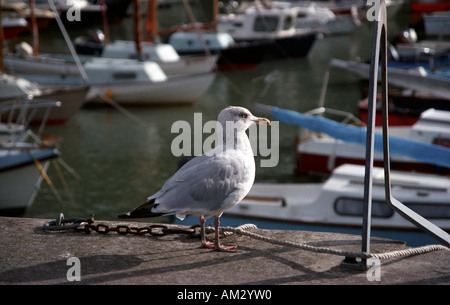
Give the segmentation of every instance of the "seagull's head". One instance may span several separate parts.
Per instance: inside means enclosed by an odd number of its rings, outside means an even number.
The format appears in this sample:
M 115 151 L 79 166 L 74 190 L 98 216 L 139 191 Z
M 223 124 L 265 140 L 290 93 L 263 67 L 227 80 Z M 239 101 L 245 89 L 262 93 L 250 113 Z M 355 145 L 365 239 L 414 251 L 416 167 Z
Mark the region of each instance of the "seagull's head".
M 227 122 L 233 122 L 236 129 L 244 131 L 248 128 L 253 124 L 266 125 L 270 125 L 270 121 L 266 118 L 258 117 L 254 116 L 249 110 L 243 107 L 235 106 L 230 106 L 220 111 L 218 118 L 218 122 L 224 127 L 226 127 Z

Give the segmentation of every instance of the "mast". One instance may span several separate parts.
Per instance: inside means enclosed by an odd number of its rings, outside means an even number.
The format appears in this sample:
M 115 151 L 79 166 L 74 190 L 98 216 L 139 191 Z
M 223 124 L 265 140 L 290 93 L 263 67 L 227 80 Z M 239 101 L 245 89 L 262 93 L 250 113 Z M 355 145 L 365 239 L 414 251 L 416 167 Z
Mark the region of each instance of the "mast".
M 218 7 L 218 1 L 216 0 L 212 0 L 213 2 L 213 19 L 212 23 L 213 31 L 216 32 L 217 32 L 218 20 L 218 12 L 219 14 Z
M 141 41 L 142 41 L 141 37 L 142 33 L 141 28 L 141 11 L 140 0 L 133 0 L 133 6 L 134 8 L 133 12 L 134 32 L 134 37 L 136 50 L 137 54 L 137 58 L 140 59 L 142 58 L 142 50 Z
M 158 34 L 157 23 L 157 1 L 155 0 L 149 0 L 148 4 L 147 4 L 146 25 L 146 41 L 155 43 L 157 39 Z
M 4 61 L 3 46 L 4 38 L 2 22 L 2 1 L 0 1 L 0 73 L 4 73 L 5 69 L 4 68 Z
M 102 22 L 103 30 L 105 38 L 105 45 L 109 44 L 109 31 L 107 15 L 107 6 L 105 2 L 105 0 L 100 0 L 101 10 L 102 18 Z
M 37 21 L 35 13 L 35 0 L 30 0 L 30 5 L 31 23 L 33 42 L 33 56 L 37 58 L 39 51 L 39 37 Z

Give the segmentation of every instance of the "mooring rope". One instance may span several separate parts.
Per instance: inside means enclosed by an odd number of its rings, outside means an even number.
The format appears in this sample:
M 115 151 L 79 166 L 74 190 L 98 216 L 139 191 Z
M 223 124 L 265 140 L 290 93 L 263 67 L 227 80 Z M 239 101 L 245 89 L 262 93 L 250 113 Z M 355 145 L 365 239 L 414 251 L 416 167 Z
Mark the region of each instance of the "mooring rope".
M 411 256 L 436 251 L 445 250 L 449 251 L 450 249 L 443 245 L 429 245 L 400 250 L 392 251 L 381 253 L 369 253 L 363 252 L 347 251 L 323 247 L 312 246 L 305 243 L 297 243 L 288 241 L 284 241 L 247 231 L 249 229 L 257 229 L 257 226 L 253 224 L 244 224 L 246 225 L 239 226 L 235 228 L 231 227 L 223 227 L 219 230 L 226 235 L 237 234 L 246 236 L 269 243 L 296 248 L 317 253 L 321 253 L 356 258 L 361 258 L 366 259 L 370 258 L 387 259 Z M 208 227 L 206 232 L 214 232 L 214 228 Z

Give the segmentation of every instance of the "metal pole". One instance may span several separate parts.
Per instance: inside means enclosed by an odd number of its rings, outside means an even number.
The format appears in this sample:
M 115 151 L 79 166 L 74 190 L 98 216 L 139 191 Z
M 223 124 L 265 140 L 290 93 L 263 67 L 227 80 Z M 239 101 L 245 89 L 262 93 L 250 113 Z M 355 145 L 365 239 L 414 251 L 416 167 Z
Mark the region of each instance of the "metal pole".
M 375 2 L 375 17 L 373 21 L 372 47 L 369 77 L 368 108 L 368 113 L 366 137 L 365 168 L 363 207 L 362 234 L 362 241 L 361 252 L 370 253 L 371 223 L 372 201 L 373 172 L 375 121 L 376 111 L 377 89 L 378 76 L 380 52 L 380 46 L 384 46 L 381 51 L 382 53 L 386 53 L 386 42 L 382 39 L 386 40 L 386 35 L 382 35 L 386 26 L 386 8 L 384 0 L 380 0 L 379 4 Z M 366 259 L 361 259 L 361 262 L 357 262 L 354 258 L 346 258 L 342 263 L 343 266 L 365 270 L 367 269 L 367 263 Z
M 364 191 L 363 227 L 362 242 L 362 252 L 370 252 L 371 221 L 372 199 L 373 165 L 374 143 L 374 136 L 376 108 L 378 73 L 380 48 L 381 40 L 386 39 L 386 37 L 381 37 L 382 28 L 386 26 L 386 16 L 385 12 L 386 8 L 383 0 L 380 0 L 379 10 L 376 13 L 378 17 L 374 21 L 372 40 L 372 49 L 370 71 L 368 106 L 368 118 L 367 122 L 365 168 Z M 365 261 L 361 262 L 365 265 Z M 384 48 L 383 52 L 387 51 Z
M 56 20 L 67 45 L 76 64 L 82 78 L 85 83 L 89 84 L 89 79 L 77 54 L 68 34 L 61 19 L 57 10 L 53 2 L 53 0 L 48 0 L 49 5 L 54 14 Z

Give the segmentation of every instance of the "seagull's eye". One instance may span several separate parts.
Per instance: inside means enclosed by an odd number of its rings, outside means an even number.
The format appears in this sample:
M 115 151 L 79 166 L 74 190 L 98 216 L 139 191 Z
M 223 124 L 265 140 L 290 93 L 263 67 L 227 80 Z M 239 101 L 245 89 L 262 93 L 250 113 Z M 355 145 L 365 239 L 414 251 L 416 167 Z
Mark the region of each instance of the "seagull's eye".
M 241 113 L 240 116 L 241 117 L 245 119 L 245 117 L 246 119 L 248 115 L 245 113 Z

